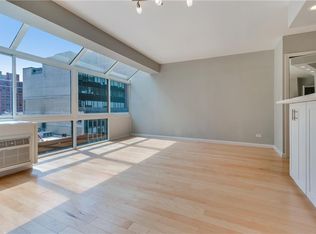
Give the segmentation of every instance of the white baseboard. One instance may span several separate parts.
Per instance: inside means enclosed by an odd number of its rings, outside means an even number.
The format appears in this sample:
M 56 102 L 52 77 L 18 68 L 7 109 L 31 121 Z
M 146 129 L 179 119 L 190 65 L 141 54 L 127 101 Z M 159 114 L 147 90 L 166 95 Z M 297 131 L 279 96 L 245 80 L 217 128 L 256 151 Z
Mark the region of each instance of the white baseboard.
M 266 144 L 253 143 L 243 142 L 231 141 L 217 140 L 198 138 L 179 137 L 171 136 L 156 135 L 144 134 L 140 134 L 132 133 L 131 135 L 133 136 L 149 138 L 154 138 L 170 140 L 188 141 L 201 142 L 217 144 L 237 145 L 242 146 L 256 147 L 267 148 L 271 148 L 273 149 L 280 155 L 279 151 L 275 150 L 277 149 L 274 145 Z
M 274 145 L 273 148 L 278 155 L 278 156 L 283 157 L 283 153 L 278 147 Z

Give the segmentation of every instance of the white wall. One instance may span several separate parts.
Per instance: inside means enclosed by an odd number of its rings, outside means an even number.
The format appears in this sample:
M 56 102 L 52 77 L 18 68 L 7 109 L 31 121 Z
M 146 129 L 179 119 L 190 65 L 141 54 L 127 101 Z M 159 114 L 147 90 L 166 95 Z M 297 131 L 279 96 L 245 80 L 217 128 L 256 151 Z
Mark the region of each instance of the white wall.
M 130 114 L 126 113 L 118 113 L 114 115 L 111 115 L 109 118 L 109 136 L 110 140 L 114 140 L 130 136 L 131 130 L 131 119 Z
M 163 65 L 159 74 L 151 75 L 143 73 L 139 73 L 132 78 L 131 83 L 130 108 L 132 119 L 132 132 L 140 134 L 162 135 L 234 141 L 270 144 L 274 144 L 273 115 L 274 103 L 273 94 L 274 62 L 273 51 L 259 52 L 177 63 Z M 256 138 L 256 133 L 262 134 L 262 138 Z

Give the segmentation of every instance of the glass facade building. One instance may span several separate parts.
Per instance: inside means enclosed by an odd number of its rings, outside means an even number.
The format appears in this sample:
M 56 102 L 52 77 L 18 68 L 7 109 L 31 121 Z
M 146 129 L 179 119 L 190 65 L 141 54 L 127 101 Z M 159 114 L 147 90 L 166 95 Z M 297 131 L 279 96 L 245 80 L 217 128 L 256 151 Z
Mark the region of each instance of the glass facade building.
M 115 81 L 111 81 L 111 93 L 111 112 L 128 112 L 128 87 L 126 84 L 119 82 Z
M 78 105 L 79 103 L 79 112 L 88 113 L 104 113 L 108 112 L 108 101 L 107 103 L 108 95 L 108 80 L 103 78 L 83 73 L 78 73 L 78 89 L 79 97 L 78 95 L 79 100 Z

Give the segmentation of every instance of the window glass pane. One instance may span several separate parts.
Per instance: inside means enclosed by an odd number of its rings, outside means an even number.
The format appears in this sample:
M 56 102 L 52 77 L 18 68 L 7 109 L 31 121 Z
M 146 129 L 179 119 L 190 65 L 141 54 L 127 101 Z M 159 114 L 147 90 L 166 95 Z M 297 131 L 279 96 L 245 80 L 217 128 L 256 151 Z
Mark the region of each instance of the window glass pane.
M 35 28 L 30 28 L 25 35 L 17 49 L 17 50 L 45 58 L 49 58 L 67 63 L 69 63 L 78 53 L 81 50 L 80 46 L 60 38 L 48 33 Z
M 103 55 L 99 54 L 89 50 L 87 50 L 78 61 L 76 64 L 76 66 L 77 66 L 104 73 L 105 72 L 115 63 L 115 60 L 112 59 Z
M 78 73 L 78 95 L 79 101 L 78 99 L 79 112 L 86 113 L 104 113 L 108 112 L 108 104 L 107 100 L 108 94 L 108 80 L 103 78 L 83 73 Z
M 22 25 L 22 23 L 16 20 L 1 14 L 0 15 L 0 46 L 7 47 L 9 47 L 13 41 L 19 30 Z
M 7 116 L 12 116 L 12 110 L 13 110 L 12 105 L 13 95 L 12 97 L 13 92 L 13 88 L 12 83 L 13 85 L 12 78 L 13 78 L 12 71 L 12 57 L 0 54 L 0 117 Z
M 111 112 L 128 112 L 128 88 L 127 84 L 111 80 L 111 93 L 110 91 L 111 96 Z
M 120 78 L 125 79 L 129 79 L 137 70 L 137 69 L 122 63 L 117 63 L 119 64 L 116 64 L 112 71 L 111 71 L 109 75 Z
M 20 59 L 17 59 L 16 64 L 16 71 L 20 81 L 17 87 L 17 110 L 18 114 L 35 115 L 65 114 L 69 114 L 71 111 L 71 78 L 70 71 L 63 69 L 47 65 Z
M 41 154 L 56 151 L 63 149 L 70 148 L 73 146 L 72 133 L 72 122 L 41 122 L 43 123 L 38 123 L 38 153 Z
M 77 121 L 77 145 L 89 144 L 90 143 L 96 142 L 103 141 L 108 139 L 108 123 L 107 119 L 96 119 L 94 120 L 81 120 Z

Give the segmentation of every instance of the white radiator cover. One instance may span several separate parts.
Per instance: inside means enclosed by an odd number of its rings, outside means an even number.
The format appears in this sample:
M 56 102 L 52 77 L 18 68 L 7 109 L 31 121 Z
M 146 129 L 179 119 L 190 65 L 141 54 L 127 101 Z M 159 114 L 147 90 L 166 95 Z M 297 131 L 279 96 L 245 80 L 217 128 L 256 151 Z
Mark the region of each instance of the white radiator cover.
M 35 123 L 23 121 L 2 121 L 0 124 L 0 176 L 6 175 L 12 173 L 25 169 L 31 168 L 33 164 L 37 162 L 37 128 Z

